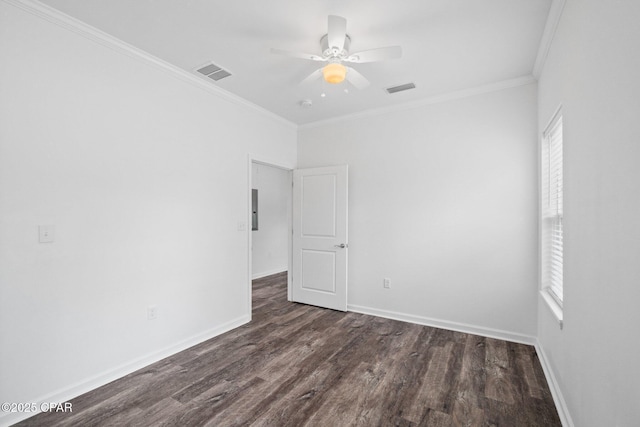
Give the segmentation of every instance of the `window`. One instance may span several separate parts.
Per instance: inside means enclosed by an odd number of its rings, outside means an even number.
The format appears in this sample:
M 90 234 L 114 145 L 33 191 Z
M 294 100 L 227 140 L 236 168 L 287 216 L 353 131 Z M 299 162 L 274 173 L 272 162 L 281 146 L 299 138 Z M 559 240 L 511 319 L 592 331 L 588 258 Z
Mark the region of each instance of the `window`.
M 561 309 L 563 298 L 563 123 L 561 110 L 557 111 L 543 134 L 541 171 L 542 183 L 541 199 L 542 259 L 542 287 L 553 299 Z

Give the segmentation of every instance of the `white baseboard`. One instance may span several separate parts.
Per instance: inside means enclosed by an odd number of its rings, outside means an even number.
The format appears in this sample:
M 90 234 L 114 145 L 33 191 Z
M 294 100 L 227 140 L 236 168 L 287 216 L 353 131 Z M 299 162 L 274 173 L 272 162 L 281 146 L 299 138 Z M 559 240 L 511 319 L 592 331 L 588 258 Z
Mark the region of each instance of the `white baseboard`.
M 355 305 L 348 305 L 347 310 L 349 311 L 412 323 L 471 334 L 530 345 L 534 345 L 538 342 L 534 336 L 512 332 L 460 323 L 396 312 Z
M 536 337 L 523 334 L 453 322 L 396 312 L 354 305 L 348 305 L 347 309 L 349 311 L 418 324 L 472 334 L 530 345 L 534 345 L 548 384 L 563 427 L 575 427 L 571 417 L 557 380 L 552 370 L 547 357 L 539 343 Z
M 538 341 L 536 340 L 535 348 L 548 384 L 563 427 L 574 427 L 574 425 L 558 382 L 544 350 Z
M 257 273 L 253 273 L 252 275 L 252 279 L 257 279 L 261 278 L 280 273 L 286 272 L 288 269 L 287 265 L 283 267 L 264 272 Z
M 535 337 L 517 333 L 430 318 L 354 305 L 348 305 L 348 311 L 456 331 L 531 345 L 535 347 L 562 423 L 563 427 L 574 427 L 571 417 L 556 378 L 550 366 L 547 356 Z M 32 400 L 32 402 L 66 402 L 80 395 L 118 379 L 158 361 L 247 323 L 251 320 L 250 316 L 245 315 L 203 333 L 196 335 L 148 355 L 144 356 L 77 383 Z M 34 415 L 33 413 L 2 413 L 0 417 L 0 426 L 9 426 Z M 265 274 L 263 277 L 281 272 Z
M 251 315 L 244 315 L 219 326 L 181 341 L 165 348 L 133 360 L 76 383 L 31 400 L 28 402 L 36 402 L 38 407 L 42 402 L 54 402 L 61 403 L 66 402 L 80 395 L 95 389 L 172 355 L 245 324 L 251 320 Z M 8 426 L 35 415 L 34 413 L 1 413 L 0 418 L 0 426 Z

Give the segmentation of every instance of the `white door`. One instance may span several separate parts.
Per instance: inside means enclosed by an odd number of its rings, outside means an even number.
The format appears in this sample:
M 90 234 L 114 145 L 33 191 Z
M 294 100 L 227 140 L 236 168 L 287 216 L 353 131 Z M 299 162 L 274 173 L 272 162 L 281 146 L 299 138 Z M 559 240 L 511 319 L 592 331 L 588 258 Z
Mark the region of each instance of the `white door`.
M 347 216 L 347 195 L 348 169 L 347 165 L 293 170 L 293 246 L 292 301 L 343 311 L 347 310 L 347 271 L 348 249 Z

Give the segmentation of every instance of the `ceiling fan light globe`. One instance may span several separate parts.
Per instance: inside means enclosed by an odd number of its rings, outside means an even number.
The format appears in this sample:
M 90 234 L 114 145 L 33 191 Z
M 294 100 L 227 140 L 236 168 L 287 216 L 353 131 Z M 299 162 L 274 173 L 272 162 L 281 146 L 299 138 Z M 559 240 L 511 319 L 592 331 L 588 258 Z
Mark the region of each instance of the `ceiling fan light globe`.
M 331 63 L 326 65 L 322 70 L 324 80 L 328 83 L 334 84 L 338 84 L 344 81 L 346 77 L 346 67 L 339 63 Z

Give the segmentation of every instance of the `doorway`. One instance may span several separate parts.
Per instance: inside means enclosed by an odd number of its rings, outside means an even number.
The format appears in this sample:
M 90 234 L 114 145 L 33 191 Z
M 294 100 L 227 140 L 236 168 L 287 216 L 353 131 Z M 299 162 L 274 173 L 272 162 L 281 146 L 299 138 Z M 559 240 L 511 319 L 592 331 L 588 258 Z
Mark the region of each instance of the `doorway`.
M 249 313 L 252 308 L 252 280 L 283 272 L 289 270 L 291 257 L 292 191 L 292 169 L 287 167 L 249 156 L 249 189 L 248 194 L 249 218 L 248 222 L 249 244 Z M 290 300 L 290 286 L 288 286 L 288 299 Z

